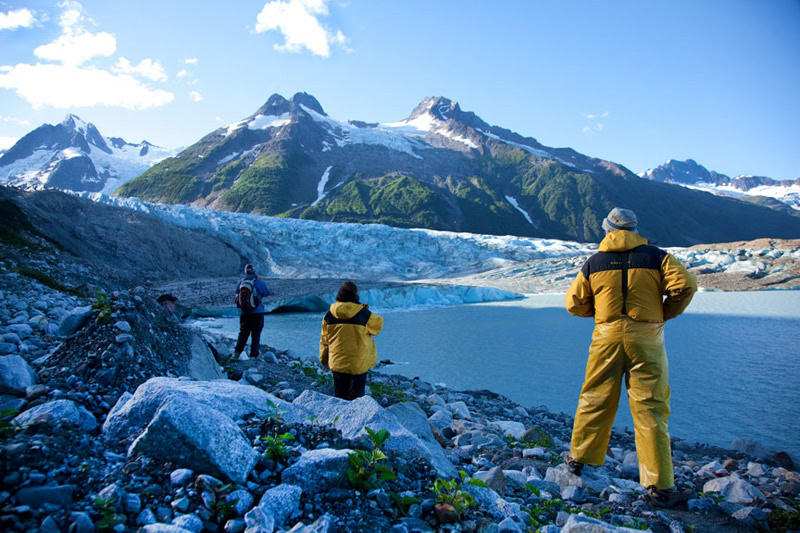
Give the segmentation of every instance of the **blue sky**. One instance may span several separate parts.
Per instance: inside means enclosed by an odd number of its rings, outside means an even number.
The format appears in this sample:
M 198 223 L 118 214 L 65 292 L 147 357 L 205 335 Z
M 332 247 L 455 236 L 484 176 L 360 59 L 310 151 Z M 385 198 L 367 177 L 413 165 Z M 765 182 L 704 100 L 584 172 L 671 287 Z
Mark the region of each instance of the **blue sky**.
M 800 97 L 800 2 L 790 0 L 750 1 L 513 1 L 239 0 L 229 3 L 140 0 L 136 2 L 0 0 L 0 145 L 10 143 L 42 123 L 58 123 L 68 111 L 96 124 L 103 134 L 137 142 L 143 139 L 167 147 L 187 146 L 215 128 L 251 115 L 274 92 L 288 97 L 301 90 L 315 95 L 332 118 L 387 122 L 401 120 L 426 96 L 447 96 L 489 122 L 535 138 L 547 146 L 570 146 L 585 154 L 621 163 L 637 173 L 671 159 L 693 158 L 710 169 L 731 175 L 756 174 L 785 179 L 800 177 Z

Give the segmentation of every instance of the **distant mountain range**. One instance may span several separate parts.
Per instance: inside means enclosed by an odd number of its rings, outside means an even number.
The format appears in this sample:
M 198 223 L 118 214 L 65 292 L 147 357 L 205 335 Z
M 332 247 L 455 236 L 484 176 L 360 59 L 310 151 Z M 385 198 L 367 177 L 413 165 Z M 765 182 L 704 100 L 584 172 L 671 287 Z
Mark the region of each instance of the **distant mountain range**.
M 503 128 L 490 125 L 445 97 L 426 98 L 402 121 L 391 123 L 333 120 L 312 95 L 297 93 L 290 100 L 276 94 L 249 117 L 212 132 L 171 158 L 161 151 L 157 162 L 139 159 L 141 175 L 123 184 L 115 194 L 154 202 L 190 204 L 224 210 L 329 221 L 367 223 L 491 234 L 505 234 L 597 242 L 603 235 L 601 220 L 614 205 L 638 211 L 642 234 L 667 246 L 773 237 L 782 238 L 800 237 L 800 219 L 784 204 L 758 196 L 753 203 L 676 186 L 678 171 L 661 180 L 661 166 L 642 179 L 622 165 L 587 156 L 568 148 L 552 148 Z M 108 190 L 128 178 L 96 180 L 90 172 L 74 172 L 65 180 L 52 166 L 19 172 L 41 146 L 56 146 L 47 161 L 84 168 L 104 151 L 95 144 L 97 129 L 71 116 L 59 126 L 44 126 L 20 140 L 0 161 L 0 182 L 11 160 L 18 170 L 13 183 L 37 183 L 77 190 Z M 82 151 L 84 164 L 71 163 L 75 149 L 69 144 L 28 139 L 44 128 L 63 129 L 61 136 L 90 148 Z M 120 149 L 109 138 L 104 146 L 131 154 L 134 146 L 153 154 L 151 145 L 129 145 L 120 139 Z
M 639 174 L 640 177 L 656 181 L 675 184 L 706 191 L 716 194 L 738 197 L 743 200 L 757 203 L 785 211 L 787 206 L 800 212 L 800 178 L 793 180 L 777 180 L 763 176 L 740 175 L 733 178 L 707 169 L 692 159 L 688 159 L 684 161 L 670 160 L 664 164 Z
M 138 144 L 129 143 L 118 137 L 104 137 L 93 124 L 85 122 L 71 113 L 58 125 L 43 124 L 23 137 L 0 157 L 0 183 L 28 188 L 51 187 L 70 190 L 111 193 L 124 182 L 139 175 L 157 162 L 176 153 L 153 145 L 144 140 Z

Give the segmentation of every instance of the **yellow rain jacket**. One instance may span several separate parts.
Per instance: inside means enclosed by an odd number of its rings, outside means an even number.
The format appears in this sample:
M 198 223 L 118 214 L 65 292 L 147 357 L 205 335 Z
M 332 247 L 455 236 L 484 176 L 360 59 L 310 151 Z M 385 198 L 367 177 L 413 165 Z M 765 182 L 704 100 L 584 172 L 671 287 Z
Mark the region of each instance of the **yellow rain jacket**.
M 697 287 L 695 278 L 672 256 L 659 248 L 647 244 L 647 240 L 632 231 L 620 230 L 606 234 L 596 253 L 585 263 L 567 293 L 565 300 L 567 310 L 574 315 L 594 318 L 596 324 L 589 351 L 585 377 L 574 422 L 570 455 L 579 463 L 603 465 L 624 377 L 635 428 L 636 447 L 639 461 L 640 483 L 666 490 L 674 485 L 668 425 L 670 388 L 668 382 L 668 367 L 663 334 L 664 321 L 680 315 L 690 302 Z
M 383 321 L 382 317 L 370 312 L 367 304 L 359 304 L 348 302 L 335 302 L 330 307 L 329 311 L 322 320 L 322 328 L 320 342 L 320 362 L 324 365 L 328 365 L 333 371 L 355 375 L 363 374 L 375 366 L 377 362 L 377 352 L 373 337 L 382 331 Z

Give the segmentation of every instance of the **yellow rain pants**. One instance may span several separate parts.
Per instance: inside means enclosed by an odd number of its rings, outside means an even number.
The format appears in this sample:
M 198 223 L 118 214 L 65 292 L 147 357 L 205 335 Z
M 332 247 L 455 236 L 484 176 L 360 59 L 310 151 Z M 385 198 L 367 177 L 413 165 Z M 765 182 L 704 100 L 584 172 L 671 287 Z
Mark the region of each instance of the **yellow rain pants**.
M 668 428 L 670 390 L 668 382 L 668 365 L 664 343 L 663 323 L 637 322 L 625 316 L 613 321 L 596 324 L 591 341 L 585 377 L 574 422 L 570 454 L 576 461 L 591 465 L 603 465 L 613 422 L 617 411 L 623 375 L 628 392 L 630 408 L 635 428 L 635 441 L 639 464 L 640 483 L 646 487 L 653 486 L 660 489 L 668 489 L 674 485 L 674 479 Z

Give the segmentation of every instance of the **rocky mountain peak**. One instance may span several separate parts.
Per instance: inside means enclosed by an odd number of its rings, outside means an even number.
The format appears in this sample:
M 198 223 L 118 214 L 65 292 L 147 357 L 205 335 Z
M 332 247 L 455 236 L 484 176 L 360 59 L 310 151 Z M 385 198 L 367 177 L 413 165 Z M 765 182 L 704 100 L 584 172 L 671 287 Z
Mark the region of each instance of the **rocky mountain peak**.
M 308 108 L 313 110 L 323 115 L 327 115 L 318 101 L 315 97 L 307 93 L 303 92 L 297 92 L 291 99 L 291 103 L 296 106 L 303 105 Z
M 462 112 L 457 102 L 451 100 L 445 97 L 439 96 L 436 97 L 426 97 L 417 105 L 409 116 L 407 120 L 412 120 L 424 114 L 428 114 L 438 120 L 445 121 L 456 117 Z
M 66 115 L 64 119 L 61 123 L 61 125 L 71 132 L 87 132 L 87 123 L 85 122 L 75 115 L 70 113 Z

